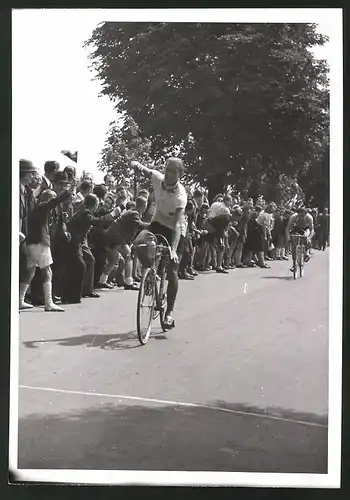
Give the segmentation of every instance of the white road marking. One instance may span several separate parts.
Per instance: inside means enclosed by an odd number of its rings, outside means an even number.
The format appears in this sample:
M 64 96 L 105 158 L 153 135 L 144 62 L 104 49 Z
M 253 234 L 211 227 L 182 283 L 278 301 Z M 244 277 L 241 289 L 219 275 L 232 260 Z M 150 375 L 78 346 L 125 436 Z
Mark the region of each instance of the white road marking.
M 247 294 L 247 282 L 246 284 L 245 282 L 244 287 L 243 293 L 246 294 Z
M 52 388 L 23 385 L 19 385 L 19 388 L 33 390 L 51 392 L 74 395 L 87 396 L 93 396 L 103 398 L 119 399 L 148 402 L 162 404 L 172 406 L 180 406 L 220 411 L 233 414 L 249 416 L 286 422 L 324 428 L 328 428 L 328 425 L 320 424 L 320 423 L 295 420 L 271 415 L 231 409 L 215 406 L 192 403 L 156 399 L 132 396 L 110 394 L 93 392 L 89 392 L 69 390 Z

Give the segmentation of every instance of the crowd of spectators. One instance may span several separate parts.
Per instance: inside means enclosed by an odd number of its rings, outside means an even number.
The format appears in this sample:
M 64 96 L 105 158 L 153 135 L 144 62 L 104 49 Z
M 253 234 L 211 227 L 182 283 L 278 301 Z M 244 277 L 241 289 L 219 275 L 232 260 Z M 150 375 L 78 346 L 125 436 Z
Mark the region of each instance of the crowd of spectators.
M 46 311 L 64 311 L 62 304 L 79 304 L 83 298 L 100 298 L 97 290 L 117 287 L 137 291 L 142 269 L 132 250 L 132 242 L 139 232 L 149 224 L 155 209 L 154 194 L 151 189 L 139 189 L 135 196 L 124 185 L 117 185 L 113 176 L 109 174 L 105 175 L 103 184 L 94 184 L 92 174 L 86 173 L 78 181 L 74 167 L 67 167 L 62 170 L 56 161 L 46 161 L 43 176 L 30 160 L 20 160 L 20 279 L 19 306 L 21 310 L 44 304 Z M 290 253 L 289 245 L 286 239 L 286 227 L 293 210 L 287 207 L 277 206 L 274 202 L 266 203 L 262 200 L 244 199 L 237 195 L 226 193 L 218 194 L 210 205 L 204 188 L 189 189 L 183 231 L 185 243 L 180 256 L 179 279 L 192 280 L 200 273 L 214 271 L 227 275 L 230 269 L 252 267 L 269 268 L 271 260 L 288 260 Z M 309 210 L 314 219 L 315 234 L 312 247 L 325 251 L 329 236 L 329 216 L 327 208 L 320 212 L 315 208 Z

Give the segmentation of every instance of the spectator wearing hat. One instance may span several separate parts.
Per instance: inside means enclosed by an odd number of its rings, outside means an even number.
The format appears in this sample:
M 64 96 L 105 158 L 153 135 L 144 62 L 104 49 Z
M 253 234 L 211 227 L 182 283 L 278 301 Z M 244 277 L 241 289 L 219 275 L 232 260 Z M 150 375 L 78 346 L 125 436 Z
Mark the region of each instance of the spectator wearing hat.
M 50 223 L 50 229 L 52 245 L 52 255 L 53 259 L 52 270 L 53 295 L 54 299 L 61 296 L 62 282 L 62 278 L 66 261 L 66 247 L 68 242 L 66 225 L 68 220 L 72 215 L 72 198 L 74 194 L 74 186 L 69 183 L 67 172 L 57 170 L 53 176 L 53 189 L 58 196 L 70 188 L 70 195 L 60 204 L 55 207 L 52 211 L 52 217 Z
M 20 171 L 20 191 L 19 224 L 20 238 L 19 261 L 19 268 L 20 282 L 24 282 L 28 281 L 28 273 L 26 251 L 25 249 L 26 245 L 25 239 L 28 232 L 28 217 L 34 207 L 35 201 L 30 186 L 36 174 L 37 170 L 32 162 L 26 159 L 21 159 L 19 163 Z
M 26 250 L 27 254 L 28 276 L 26 280 L 20 284 L 20 309 L 27 309 L 33 307 L 24 301 L 25 295 L 34 276 L 37 267 L 40 269 L 43 276 L 43 287 L 45 302 L 45 311 L 64 311 L 61 307 L 55 305 L 52 299 L 51 267 L 52 261 L 52 257 L 50 248 L 51 244 L 49 229 L 49 212 L 53 209 L 68 197 L 70 192 L 64 191 L 57 197 L 55 191 L 47 190 L 41 193 L 37 204 L 29 216 L 28 221 L 28 226 L 27 245 Z

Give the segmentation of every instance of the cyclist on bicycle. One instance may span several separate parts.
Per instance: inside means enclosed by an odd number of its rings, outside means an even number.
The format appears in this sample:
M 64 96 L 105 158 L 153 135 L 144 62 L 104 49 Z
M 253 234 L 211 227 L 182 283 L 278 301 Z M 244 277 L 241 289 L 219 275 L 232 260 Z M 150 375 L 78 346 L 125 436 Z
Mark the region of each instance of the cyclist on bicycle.
M 291 216 L 287 225 L 286 232 L 287 242 L 289 239 L 291 234 L 296 234 L 303 235 L 307 237 L 307 242 L 305 254 L 305 262 L 308 262 L 310 259 L 310 246 L 311 240 L 314 234 L 314 228 L 313 217 L 307 211 L 306 207 L 299 207 L 295 213 Z M 294 268 L 292 267 L 291 271 L 293 272 Z
M 171 259 L 167 271 L 168 280 L 167 297 L 167 308 L 164 323 L 169 329 L 173 323 L 172 315 L 177 294 L 178 288 L 178 271 L 179 259 L 178 252 L 181 253 L 181 247 L 184 243 L 184 239 L 182 235 L 185 220 L 184 216 L 187 203 L 187 194 L 183 185 L 179 182 L 184 170 L 183 164 L 181 159 L 172 157 L 166 161 L 164 174 L 156 170 L 150 169 L 142 165 L 136 161 L 131 161 L 131 166 L 144 174 L 151 179 L 154 190 L 156 207 L 148 230 L 153 233 L 162 235 L 168 240 L 171 250 Z

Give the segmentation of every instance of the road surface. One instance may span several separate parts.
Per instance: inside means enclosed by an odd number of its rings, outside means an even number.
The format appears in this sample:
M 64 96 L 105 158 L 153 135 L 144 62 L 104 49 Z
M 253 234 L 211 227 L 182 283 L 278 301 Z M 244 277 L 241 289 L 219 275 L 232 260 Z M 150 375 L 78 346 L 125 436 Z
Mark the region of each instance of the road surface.
M 65 313 L 44 313 L 40 307 L 20 314 L 19 468 L 180 470 L 327 473 L 328 355 L 328 252 L 315 252 L 302 279 L 292 280 L 289 262 L 272 261 L 270 269 L 235 269 L 228 276 L 209 273 L 198 276 L 194 282 L 181 281 L 176 311 L 176 328 L 164 335 L 158 327 L 146 346 L 139 346 L 135 330 L 136 292 L 117 289 L 102 291 L 100 299 L 85 299 L 81 305 L 67 305 Z

